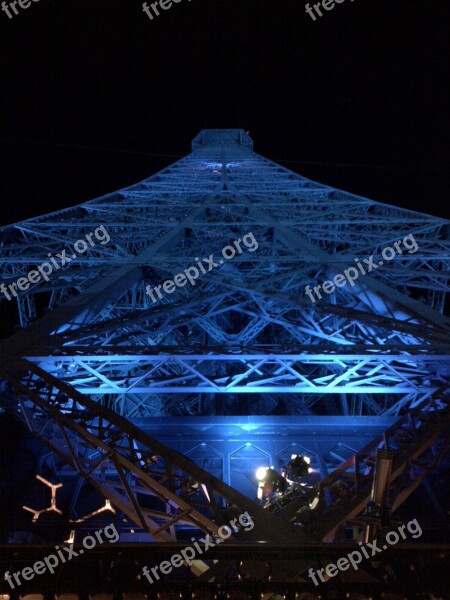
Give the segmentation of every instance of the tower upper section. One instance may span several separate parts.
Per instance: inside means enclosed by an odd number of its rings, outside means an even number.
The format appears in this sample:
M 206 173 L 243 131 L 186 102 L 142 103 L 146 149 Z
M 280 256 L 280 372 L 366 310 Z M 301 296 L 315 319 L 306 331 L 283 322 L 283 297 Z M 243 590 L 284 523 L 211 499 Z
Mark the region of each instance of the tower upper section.
M 225 146 L 236 145 L 243 146 L 250 150 L 253 150 L 253 141 L 245 131 L 241 129 L 204 129 L 199 132 L 192 142 L 192 150 L 194 151 L 209 146 Z

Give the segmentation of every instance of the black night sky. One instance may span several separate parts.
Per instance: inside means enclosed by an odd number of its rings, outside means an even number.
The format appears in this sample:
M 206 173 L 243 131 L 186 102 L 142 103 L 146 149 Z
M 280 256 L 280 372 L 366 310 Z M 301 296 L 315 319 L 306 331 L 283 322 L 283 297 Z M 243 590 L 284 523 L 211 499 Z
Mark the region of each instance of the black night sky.
M 448 0 L 345 0 L 314 21 L 306 14 L 304 0 L 181 0 L 152 21 L 144 14 L 140 0 L 36 0 L 9 20 L 6 12 L 0 12 L 2 56 L 2 196 L 0 225 L 86 201 L 141 180 L 189 152 L 191 138 L 203 127 L 242 127 L 254 137 L 256 151 L 308 177 L 380 201 L 449 217 L 445 143 L 449 100 L 448 84 Z

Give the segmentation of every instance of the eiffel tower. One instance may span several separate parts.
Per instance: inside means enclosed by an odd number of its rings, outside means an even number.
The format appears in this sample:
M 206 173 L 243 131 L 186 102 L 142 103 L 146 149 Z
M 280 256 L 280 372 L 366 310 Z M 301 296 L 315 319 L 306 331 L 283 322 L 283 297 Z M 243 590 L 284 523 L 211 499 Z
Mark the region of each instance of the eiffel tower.
M 200 531 L 215 536 L 231 517 L 248 512 L 255 528 L 232 535 L 233 541 L 307 544 L 342 540 L 346 527 L 360 519 L 371 493 L 372 478 L 363 476 L 370 457 L 380 448 L 396 450 L 389 483 L 392 506 L 397 509 L 446 458 L 449 439 L 450 322 L 446 300 L 450 287 L 450 221 L 369 200 L 307 179 L 254 152 L 252 138 L 240 129 L 207 129 L 195 136 L 190 154 L 140 183 L 82 204 L 1 228 L 1 302 L 10 311 L 15 304 L 17 330 L 0 344 L 1 406 L 56 455 L 58 462 L 105 497 L 148 542 L 177 542 Z M 292 454 L 311 457 L 310 491 L 264 505 L 257 500 L 256 467 L 284 466 Z M 302 561 L 303 568 L 286 567 L 281 579 L 295 581 L 309 562 Z M 307 504 L 315 517 L 312 524 L 296 522 L 296 517 Z M 202 564 L 197 575 L 207 579 L 217 567 Z M 347 481 L 345 498 L 336 495 L 336 482 Z M 408 477 L 413 460 L 417 468 L 414 476 Z M 74 523 L 82 520 L 79 513 L 70 515 Z

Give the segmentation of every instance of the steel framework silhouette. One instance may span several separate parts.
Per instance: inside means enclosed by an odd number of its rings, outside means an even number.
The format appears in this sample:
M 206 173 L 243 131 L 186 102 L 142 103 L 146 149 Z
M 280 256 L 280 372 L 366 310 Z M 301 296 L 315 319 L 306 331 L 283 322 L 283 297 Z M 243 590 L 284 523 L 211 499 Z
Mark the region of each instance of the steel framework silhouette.
M 232 515 L 247 510 L 255 517 L 254 539 L 332 540 L 341 525 L 361 513 L 369 494 L 359 463 L 378 447 L 394 445 L 398 456 L 392 478 L 396 498 L 403 501 L 445 455 L 448 447 L 450 356 L 450 320 L 446 314 L 446 296 L 450 289 L 450 221 L 376 202 L 311 181 L 253 152 L 253 141 L 243 130 L 203 130 L 193 139 L 192 153 L 138 184 L 83 204 L 0 229 L 1 278 L 17 306 L 20 330 L 0 345 L 1 404 L 156 541 L 176 540 L 180 527 L 189 525 L 213 534 Z M 323 516 L 334 501 L 329 494 L 334 482 L 346 473 L 352 499 L 312 531 L 295 528 L 291 521 L 304 500 L 294 498 L 287 508 L 273 505 L 269 511 L 139 426 L 140 420 L 183 416 L 191 418 L 259 414 L 315 419 L 325 416 L 392 418 L 392 428 L 333 473 L 319 469 L 324 478 L 314 489 Z M 414 236 L 418 251 L 398 253 L 394 259 L 312 303 L 305 293 L 306 284 L 313 287 L 344 272 L 358 260 L 377 255 L 409 234 Z M 205 257 L 220 257 L 221 249 L 251 232 L 258 246 L 254 252 L 243 251 L 189 283 L 153 302 L 146 289 L 162 284 Z M 9 286 L 64 248 L 69 249 L 70 263 L 15 296 Z M 73 245 L 101 225 L 109 233 L 109 243 L 88 245 L 83 253 Z M 394 484 L 422 456 L 421 476 Z M 426 453 L 433 444 L 433 459 Z

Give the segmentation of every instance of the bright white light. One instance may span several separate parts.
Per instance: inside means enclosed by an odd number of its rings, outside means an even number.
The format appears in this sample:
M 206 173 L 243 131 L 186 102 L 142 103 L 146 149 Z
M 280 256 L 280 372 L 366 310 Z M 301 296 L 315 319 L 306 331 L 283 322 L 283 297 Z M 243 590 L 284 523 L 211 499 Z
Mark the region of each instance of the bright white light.
M 209 503 L 211 501 L 210 498 L 208 491 L 208 490 L 205 484 L 201 484 L 202 491 L 203 491 Z
M 303 456 L 304 461 L 308 464 L 310 464 L 311 460 L 310 457 L 306 456 Z
M 319 501 L 320 499 L 318 495 L 311 501 L 313 502 L 309 503 L 309 507 L 314 510 L 319 503 Z
M 75 540 L 75 530 L 71 530 L 69 535 L 69 539 L 64 541 L 65 544 L 73 544 Z
M 265 467 L 261 467 L 257 469 L 256 473 L 256 477 L 258 481 L 263 481 L 266 475 L 267 468 Z

